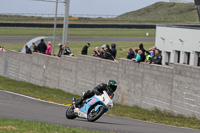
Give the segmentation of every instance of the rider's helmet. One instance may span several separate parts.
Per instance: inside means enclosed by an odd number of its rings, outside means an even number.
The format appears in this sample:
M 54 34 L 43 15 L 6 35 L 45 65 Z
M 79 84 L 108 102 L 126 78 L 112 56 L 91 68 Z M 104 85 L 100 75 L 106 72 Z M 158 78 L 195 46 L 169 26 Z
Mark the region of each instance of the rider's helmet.
M 107 86 L 110 92 L 115 92 L 115 91 L 117 88 L 117 82 L 113 80 L 109 80 L 107 84 Z

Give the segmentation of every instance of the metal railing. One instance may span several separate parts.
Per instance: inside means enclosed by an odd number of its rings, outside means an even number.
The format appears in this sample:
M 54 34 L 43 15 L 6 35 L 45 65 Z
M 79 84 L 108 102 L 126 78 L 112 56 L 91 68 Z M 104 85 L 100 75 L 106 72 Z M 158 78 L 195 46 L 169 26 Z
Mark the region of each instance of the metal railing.
M 136 22 L 184 22 L 199 23 L 199 18 L 191 18 L 187 20 L 188 19 L 183 18 L 181 19 L 178 17 L 165 16 L 159 17 L 150 17 L 152 16 L 146 17 L 135 17 L 129 16 L 119 17 L 116 15 L 105 15 L 87 14 L 71 14 L 69 18 L 70 21 L 79 22 L 86 22 L 84 23 L 91 22 L 117 22 L 123 22 L 127 23 Z M 1 13 L 0 16 L 0 22 L 48 22 L 52 23 L 54 20 L 54 14 L 43 14 L 25 13 L 19 13 L 14 14 L 8 13 Z M 62 23 L 63 21 L 64 14 L 58 14 L 58 23 Z

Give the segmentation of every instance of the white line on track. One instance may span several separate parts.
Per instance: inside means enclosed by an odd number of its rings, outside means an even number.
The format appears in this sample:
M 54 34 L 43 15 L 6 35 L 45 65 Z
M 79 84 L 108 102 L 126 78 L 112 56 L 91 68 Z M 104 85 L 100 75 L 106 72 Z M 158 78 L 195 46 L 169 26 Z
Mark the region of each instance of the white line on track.
M 0 90 L 0 92 L 3 92 L 15 95 L 23 97 L 34 100 L 43 102 L 48 103 L 49 103 L 61 106 L 68 107 L 69 107 L 69 106 L 57 103 L 52 102 L 39 99 L 28 96 L 16 93 L 8 91 Z

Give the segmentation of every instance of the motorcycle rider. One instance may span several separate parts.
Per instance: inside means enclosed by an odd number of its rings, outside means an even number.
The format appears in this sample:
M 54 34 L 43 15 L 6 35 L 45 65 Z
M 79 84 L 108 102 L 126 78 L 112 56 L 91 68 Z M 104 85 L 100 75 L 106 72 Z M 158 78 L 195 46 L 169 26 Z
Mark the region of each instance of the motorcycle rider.
M 81 99 L 77 100 L 74 98 L 73 99 L 73 103 L 75 103 L 75 106 L 78 107 L 84 102 L 82 101 L 84 101 L 89 98 L 90 98 L 96 94 L 97 95 L 102 95 L 104 90 L 105 92 L 106 90 L 107 94 L 111 97 L 109 98 L 113 98 L 114 97 L 114 93 L 117 88 L 117 84 L 116 81 L 112 80 L 109 80 L 107 84 L 103 83 L 102 83 L 95 87 L 92 91 L 90 90 L 89 90 L 83 95 Z

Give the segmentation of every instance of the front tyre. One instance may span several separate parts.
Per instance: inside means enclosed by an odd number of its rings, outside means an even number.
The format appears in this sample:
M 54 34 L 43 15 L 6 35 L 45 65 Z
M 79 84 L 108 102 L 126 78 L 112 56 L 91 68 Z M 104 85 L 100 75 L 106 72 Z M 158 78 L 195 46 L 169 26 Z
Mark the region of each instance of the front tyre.
M 97 111 L 95 111 L 95 107 L 90 110 L 88 114 L 87 119 L 89 122 L 93 122 L 100 118 L 104 113 L 105 110 L 104 107 L 100 106 L 102 107 L 99 107 Z
M 67 109 L 66 114 L 66 118 L 71 119 L 75 119 L 76 117 L 74 110 L 74 106 L 72 105 Z

